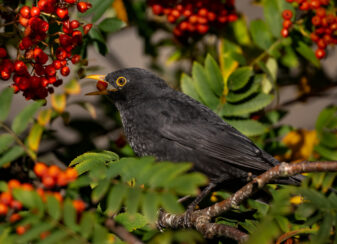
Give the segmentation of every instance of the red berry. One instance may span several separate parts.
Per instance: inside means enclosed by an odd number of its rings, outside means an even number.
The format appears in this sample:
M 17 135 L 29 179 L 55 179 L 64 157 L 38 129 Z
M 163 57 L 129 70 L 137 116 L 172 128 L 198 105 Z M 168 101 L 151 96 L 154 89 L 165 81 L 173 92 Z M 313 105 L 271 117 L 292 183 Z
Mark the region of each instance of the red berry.
M 20 9 L 20 13 L 23 18 L 30 18 L 30 7 L 26 6 L 24 6 Z
M 61 68 L 61 62 L 58 60 L 54 60 L 53 63 L 55 69 L 58 70 Z
M 9 206 L 13 199 L 11 193 L 7 192 L 2 192 L 0 195 L 0 203 L 2 203 L 8 206 Z
M 60 73 L 64 76 L 68 76 L 70 72 L 70 70 L 68 66 L 64 66 L 66 67 L 62 67 L 60 72 L 62 72 Z
M 192 11 L 188 9 L 187 9 L 183 11 L 183 15 L 186 17 L 190 17 L 192 15 Z
M 21 219 L 21 215 L 17 213 L 13 213 L 10 218 L 9 221 L 10 219 L 10 223 L 14 223 Z
M 289 29 L 292 25 L 292 24 L 291 20 L 284 20 L 283 22 L 283 26 L 285 29 Z
M 12 179 L 8 181 L 8 186 L 9 190 L 11 190 L 15 188 L 19 188 L 21 185 L 21 184 L 18 180 L 14 179 Z
M 18 86 L 20 89 L 20 90 L 24 90 L 28 89 L 30 85 L 29 81 L 26 77 L 22 77 L 22 78 L 19 83 Z
M 286 11 L 285 9 L 282 13 L 282 17 L 287 20 L 290 20 L 292 18 L 293 14 L 291 10 L 286 9 Z
M 43 184 L 46 188 L 50 188 L 54 187 L 56 182 L 55 181 L 53 177 L 49 176 L 45 176 L 42 178 L 42 182 Z
M 78 30 L 77 30 L 73 32 L 72 35 L 72 41 L 76 43 L 80 43 L 82 40 L 82 33 Z
M 83 32 L 85 36 L 88 32 L 89 32 L 92 27 L 92 24 L 85 24 L 87 25 L 83 26 Z
M 5 70 L 2 70 L 1 73 L 1 78 L 4 80 L 8 80 L 10 78 L 11 74 L 11 73 Z
M 22 44 L 24 48 L 25 49 L 29 49 L 33 44 L 32 40 L 28 37 L 24 37 L 22 40 Z
M 317 49 L 315 52 L 315 54 L 317 58 L 317 59 L 321 59 L 325 57 L 326 53 L 324 49 Z
M 55 75 L 56 74 L 56 70 L 54 66 L 52 65 L 54 64 L 49 64 L 51 65 L 47 65 L 45 68 L 45 71 L 47 75 L 48 76 L 50 77 Z
M 28 228 L 25 226 L 20 225 L 16 227 L 16 232 L 18 235 L 22 235 L 26 232 Z
M 152 10 L 155 15 L 159 15 L 163 14 L 163 7 L 162 6 L 158 4 L 155 4 L 152 6 Z
M 73 55 L 71 59 L 71 61 L 74 65 L 75 64 L 79 62 L 81 57 L 79 56 L 81 55 L 76 55 L 78 54 L 74 55 Z
M 318 8 L 316 11 L 316 15 L 320 17 L 324 17 L 326 14 L 326 10 L 323 8 Z
M 57 16 L 62 19 L 63 19 L 68 16 L 68 9 L 66 8 L 57 8 L 56 11 Z
M 4 216 L 5 215 L 7 214 L 8 210 L 8 208 L 5 204 L 1 203 L 0 204 L 0 215 Z
M 83 13 L 87 11 L 89 7 L 87 3 L 85 2 L 78 2 L 77 4 L 77 8 L 79 12 Z
M 14 65 L 14 69 L 17 74 L 21 74 L 22 75 L 27 73 L 27 67 L 25 63 L 22 61 L 18 60 L 16 61 L 15 61 Z
M 32 7 L 30 13 L 31 16 L 34 17 L 41 15 L 40 14 L 40 9 L 37 7 Z
M 0 47 L 0 58 L 3 58 L 7 56 L 7 52 L 5 48 Z
M 21 16 L 19 18 L 19 22 L 22 26 L 27 27 L 29 21 L 30 20 Z
M 63 172 L 62 172 L 58 175 L 57 180 L 57 185 L 61 187 L 66 186 L 68 183 L 67 175 Z
M 312 17 L 311 21 L 314 26 L 316 26 L 320 25 L 321 21 L 321 18 L 319 16 L 315 16 L 313 17 Z
M 288 29 L 284 28 L 281 30 L 281 35 L 284 37 L 288 37 L 289 33 Z
M 27 191 L 31 191 L 35 188 L 31 185 L 33 184 L 27 183 L 23 183 L 21 186 L 22 189 Z
M 96 88 L 100 91 L 106 90 L 108 85 L 108 83 L 104 81 L 99 80 L 96 84 Z
M 306 1 L 304 2 L 300 5 L 299 9 L 304 11 L 309 10 L 310 6 L 308 2 Z
M 310 36 L 311 40 L 315 42 L 317 42 L 319 40 L 319 36 L 314 33 L 311 33 Z
M 311 0 L 310 2 L 310 6 L 312 9 L 316 9 L 320 7 L 320 1 L 318 0 Z
M 78 1 L 76 0 L 66 0 L 64 1 L 70 4 L 74 4 Z
M 41 81 L 40 77 L 36 76 L 32 76 L 30 80 L 31 86 L 32 88 L 36 88 L 40 86 Z
M 67 53 L 63 48 L 59 47 L 56 51 L 55 54 L 56 58 L 61 61 L 61 60 L 65 60 L 67 57 Z
M 204 34 L 207 33 L 208 29 L 209 31 L 209 26 L 207 25 L 202 24 L 198 24 L 197 26 L 197 30 L 200 34 Z
M 80 213 L 84 211 L 85 209 L 85 203 L 81 200 L 73 200 L 73 206 L 76 210 L 79 214 Z
M 201 8 L 200 10 L 199 8 L 198 15 L 203 17 L 207 17 L 208 11 L 206 8 Z
M 216 14 L 213 12 L 208 12 L 207 17 L 209 21 L 213 21 L 216 20 Z
M 23 207 L 22 203 L 16 200 L 13 200 L 12 202 L 11 200 L 10 207 L 16 210 L 21 210 Z
M 67 168 L 65 171 L 65 173 L 67 177 L 68 181 L 70 181 L 70 182 L 75 180 L 78 176 L 77 170 L 73 168 Z
M 75 29 L 79 27 L 80 25 L 79 21 L 75 20 L 72 20 L 70 23 L 70 27 L 73 29 Z
M 72 38 L 69 36 L 65 34 L 61 34 L 59 37 L 59 39 L 61 46 L 65 47 L 66 46 L 70 45 L 72 41 Z

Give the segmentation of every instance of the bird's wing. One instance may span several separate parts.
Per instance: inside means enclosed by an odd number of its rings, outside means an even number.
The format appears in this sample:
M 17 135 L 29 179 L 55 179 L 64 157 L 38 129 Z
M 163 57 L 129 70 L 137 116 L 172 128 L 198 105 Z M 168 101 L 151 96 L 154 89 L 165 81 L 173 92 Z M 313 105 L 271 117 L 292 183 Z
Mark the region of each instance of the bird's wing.
M 224 126 L 223 130 L 218 130 L 210 129 L 205 126 L 191 122 L 192 123 L 176 124 L 173 125 L 167 124 L 160 129 L 160 133 L 166 138 L 177 142 L 183 145 L 191 148 L 197 152 L 201 153 L 230 164 L 252 170 L 258 170 L 256 171 L 267 170 L 274 165 L 266 159 L 263 158 L 261 150 L 250 141 L 240 135 L 233 133 L 231 129 L 229 129 Z

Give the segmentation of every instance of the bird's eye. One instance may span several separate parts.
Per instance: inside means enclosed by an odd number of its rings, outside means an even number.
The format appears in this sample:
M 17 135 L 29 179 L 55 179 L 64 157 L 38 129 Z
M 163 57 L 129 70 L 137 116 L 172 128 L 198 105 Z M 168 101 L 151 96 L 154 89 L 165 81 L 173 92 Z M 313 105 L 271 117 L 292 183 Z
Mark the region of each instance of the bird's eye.
M 119 87 L 123 87 L 127 82 L 127 79 L 126 78 L 121 76 L 122 77 L 117 78 L 116 83 Z

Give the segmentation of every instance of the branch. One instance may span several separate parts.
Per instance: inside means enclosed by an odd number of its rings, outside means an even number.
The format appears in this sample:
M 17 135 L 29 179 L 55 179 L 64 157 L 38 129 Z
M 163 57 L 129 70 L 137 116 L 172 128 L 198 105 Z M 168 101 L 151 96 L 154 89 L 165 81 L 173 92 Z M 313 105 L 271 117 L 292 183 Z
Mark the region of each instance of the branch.
M 248 235 L 234 228 L 220 224 L 210 223 L 211 218 L 218 216 L 229 210 L 233 207 L 238 206 L 257 191 L 263 187 L 268 183 L 280 177 L 287 177 L 302 173 L 313 172 L 337 172 L 337 161 L 325 162 L 310 162 L 304 161 L 296 164 L 289 164 L 284 162 L 274 167 L 262 174 L 256 177 L 228 198 L 211 206 L 204 209 L 195 211 L 192 213 L 190 221 L 193 227 L 206 237 L 223 236 L 234 239 L 239 242 L 243 242 L 248 239 Z M 159 215 L 158 222 L 161 227 L 168 228 L 185 228 L 184 221 L 185 214 L 179 215 L 161 212 Z
M 142 242 L 135 237 L 135 236 L 130 233 L 122 226 L 117 226 L 115 221 L 113 219 L 109 218 L 108 218 L 105 223 L 106 227 L 111 231 L 113 232 L 120 238 L 127 243 L 132 244 L 143 244 L 143 242 Z

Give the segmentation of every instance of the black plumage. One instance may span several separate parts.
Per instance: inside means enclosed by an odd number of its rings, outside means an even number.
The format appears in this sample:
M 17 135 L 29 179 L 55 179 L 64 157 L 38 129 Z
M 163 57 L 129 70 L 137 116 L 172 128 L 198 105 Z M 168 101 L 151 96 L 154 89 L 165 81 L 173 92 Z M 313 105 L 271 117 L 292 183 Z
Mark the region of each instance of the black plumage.
M 208 108 L 190 97 L 169 87 L 166 82 L 150 72 L 139 68 L 129 68 L 116 71 L 107 75 L 104 80 L 109 83 L 108 95 L 112 100 L 120 113 L 126 136 L 132 148 L 138 156 L 152 155 L 161 160 L 167 160 L 177 162 L 193 162 L 195 170 L 204 173 L 215 184 L 234 181 L 246 182 L 249 175 L 258 175 L 279 163 L 275 158 L 259 148 L 248 138 L 224 121 Z M 299 181 L 295 178 L 284 179 L 284 183 L 295 183 Z

